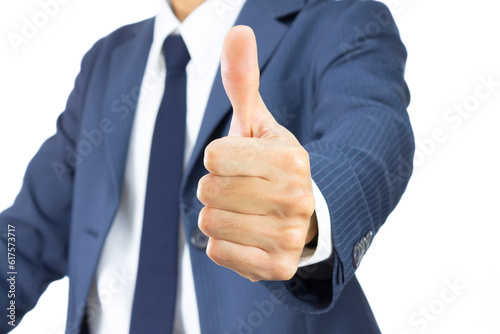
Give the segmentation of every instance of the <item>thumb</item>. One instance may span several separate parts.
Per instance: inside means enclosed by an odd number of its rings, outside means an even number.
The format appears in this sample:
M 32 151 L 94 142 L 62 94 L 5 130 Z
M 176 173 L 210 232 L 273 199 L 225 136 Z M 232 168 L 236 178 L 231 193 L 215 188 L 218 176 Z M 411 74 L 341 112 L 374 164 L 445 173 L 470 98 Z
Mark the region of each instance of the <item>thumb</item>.
M 259 93 L 259 88 L 260 72 L 258 63 L 257 46 L 255 36 L 251 28 L 246 26 L 236 26 L 231 29 L 226 36 L 224 42 L 221 59 L 221 74 L 224 87 L 233 107 L 233 116 L 229 133 L 230 136 L 261 137 L 265 131 L 274 126 L 276 122 L 265 106 Z

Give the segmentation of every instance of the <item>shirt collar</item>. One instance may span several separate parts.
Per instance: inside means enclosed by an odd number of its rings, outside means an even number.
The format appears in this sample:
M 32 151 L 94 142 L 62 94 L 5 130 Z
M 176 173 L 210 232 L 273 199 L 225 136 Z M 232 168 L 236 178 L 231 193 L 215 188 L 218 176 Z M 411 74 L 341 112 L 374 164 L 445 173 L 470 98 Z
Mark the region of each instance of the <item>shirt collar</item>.
M 219 0 L 207 0 L 198 7 L 181 23 L 174 14 L 168 0 L 161 0 L 160 9 L 155 21 L 154 33 L 152 50 L 155 54 L 161 56 L 162 46 L 166 37 L 172 33 L 181 35 L 189 52 L 193 65 L 198 73 L 203 74 L 207 71 L 214 62 L 218 63 L 225 35 L 234 24 L 246 0 L 233 0 L 226 3 Z

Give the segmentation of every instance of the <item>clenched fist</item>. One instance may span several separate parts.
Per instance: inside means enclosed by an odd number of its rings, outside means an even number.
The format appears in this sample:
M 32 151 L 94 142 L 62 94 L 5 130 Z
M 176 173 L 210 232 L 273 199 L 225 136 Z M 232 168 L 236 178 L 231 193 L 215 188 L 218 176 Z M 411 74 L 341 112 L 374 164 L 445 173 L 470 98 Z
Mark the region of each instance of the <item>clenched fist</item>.
M 208 145 L 205 151 L 204 163 L 209 173 L 199 181 L 198 198 L 205 206 L 200 213 L 198 227 L 210 238 L 207 248 L 207 254 L 215 263 L 233 270 L 252 281 L 267 280 L 290 280 L 297 270 L 299 259 L 305 245 L 316 236 L 318 229 L 314 213 L 315 203 L 313 195 L 308 154 L 291 132 L 277 123 L 265 105 L 259 93 L 259 71 L 255 36 L 249 27 L 238 26 L 231 29 L 225 39 L 222 53 L 221 68 L 224 87 L 233 107 L 233 114 L 229 136 L 214 141 Z

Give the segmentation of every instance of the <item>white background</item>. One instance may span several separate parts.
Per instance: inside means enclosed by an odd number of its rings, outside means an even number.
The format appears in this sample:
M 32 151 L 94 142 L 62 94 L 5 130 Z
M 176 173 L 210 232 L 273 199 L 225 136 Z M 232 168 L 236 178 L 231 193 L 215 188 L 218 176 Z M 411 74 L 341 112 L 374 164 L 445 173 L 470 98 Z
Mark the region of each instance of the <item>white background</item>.
M 406 77 L 412 93 L 412 101 L 409 111 L 419 147 L 414 175 L 401 203 L 381 230 L 364 260 L 358 274 L 383 333 L 398 334 L 429 333 L 500 333 L 500 268 L 499 264 L 500 184 L 500 26 L 498 1 L 488 0 L 464 1 L 386 0 L 395 16 L 409 53 Z M 153 16 L 158 8 L 158 0 L 66 0 L 42 28 L 16 50 L 6 37 L 8 33 L 21 34 L 24 18 L 30 21 L 42 10 L 40 3 L 49 0 L 2 1 L 0 8 L 0 211 L 10 206 L 19 189 L 24 171 L 30 159 L 43 141 L 55 131 L 55 119 L 63 109 L 84 53 L 101 37 L 122 25 Z M 51 285 L 33 312 L 29 313 L 14 334 L 32 333 L 54 334 L 63 332 L 67 302 L 67 278 Z M 498 84 L 488 96 L 475 97 L 477 88 L 481 94 L 488 92 L 481 80 L 490 78 Z M 447 122 L 448 109 L 463 105 L 464 115 Z

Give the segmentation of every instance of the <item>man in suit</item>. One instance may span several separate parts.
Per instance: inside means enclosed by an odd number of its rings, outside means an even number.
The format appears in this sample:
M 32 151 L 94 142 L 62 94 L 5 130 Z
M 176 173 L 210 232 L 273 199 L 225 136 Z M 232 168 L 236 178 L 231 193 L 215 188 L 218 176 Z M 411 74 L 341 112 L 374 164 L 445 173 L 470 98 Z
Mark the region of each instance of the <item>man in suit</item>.
M 9 323 L 0 325 L 1 332 L 9 331 L 34 305 L 49 283 L 68 274 L 70 281 L 67 333 L 378 333 L 378 326 L 354 274 L 375 235 L 401 197 L 410 176 L 414 145 L 406 109 L 410 97 L 403 77 L 406 52 L 387 7 L 372 1 L 324 1 L 318 0 L 174 1 L 162 4 L 158 17 L 121 28 L 96 44 L 83 59 L 82 67 L 54 136 L 47 140 L 29 165 L 21 191 L 13 206 L 0 215 L 2 258 L 7 259 L 6 250 L 17 255 L 9 268 L 2 267 L 2 297 L 15 288 L 15 297 L 2 298 L 0 307 L 7 311 Z

